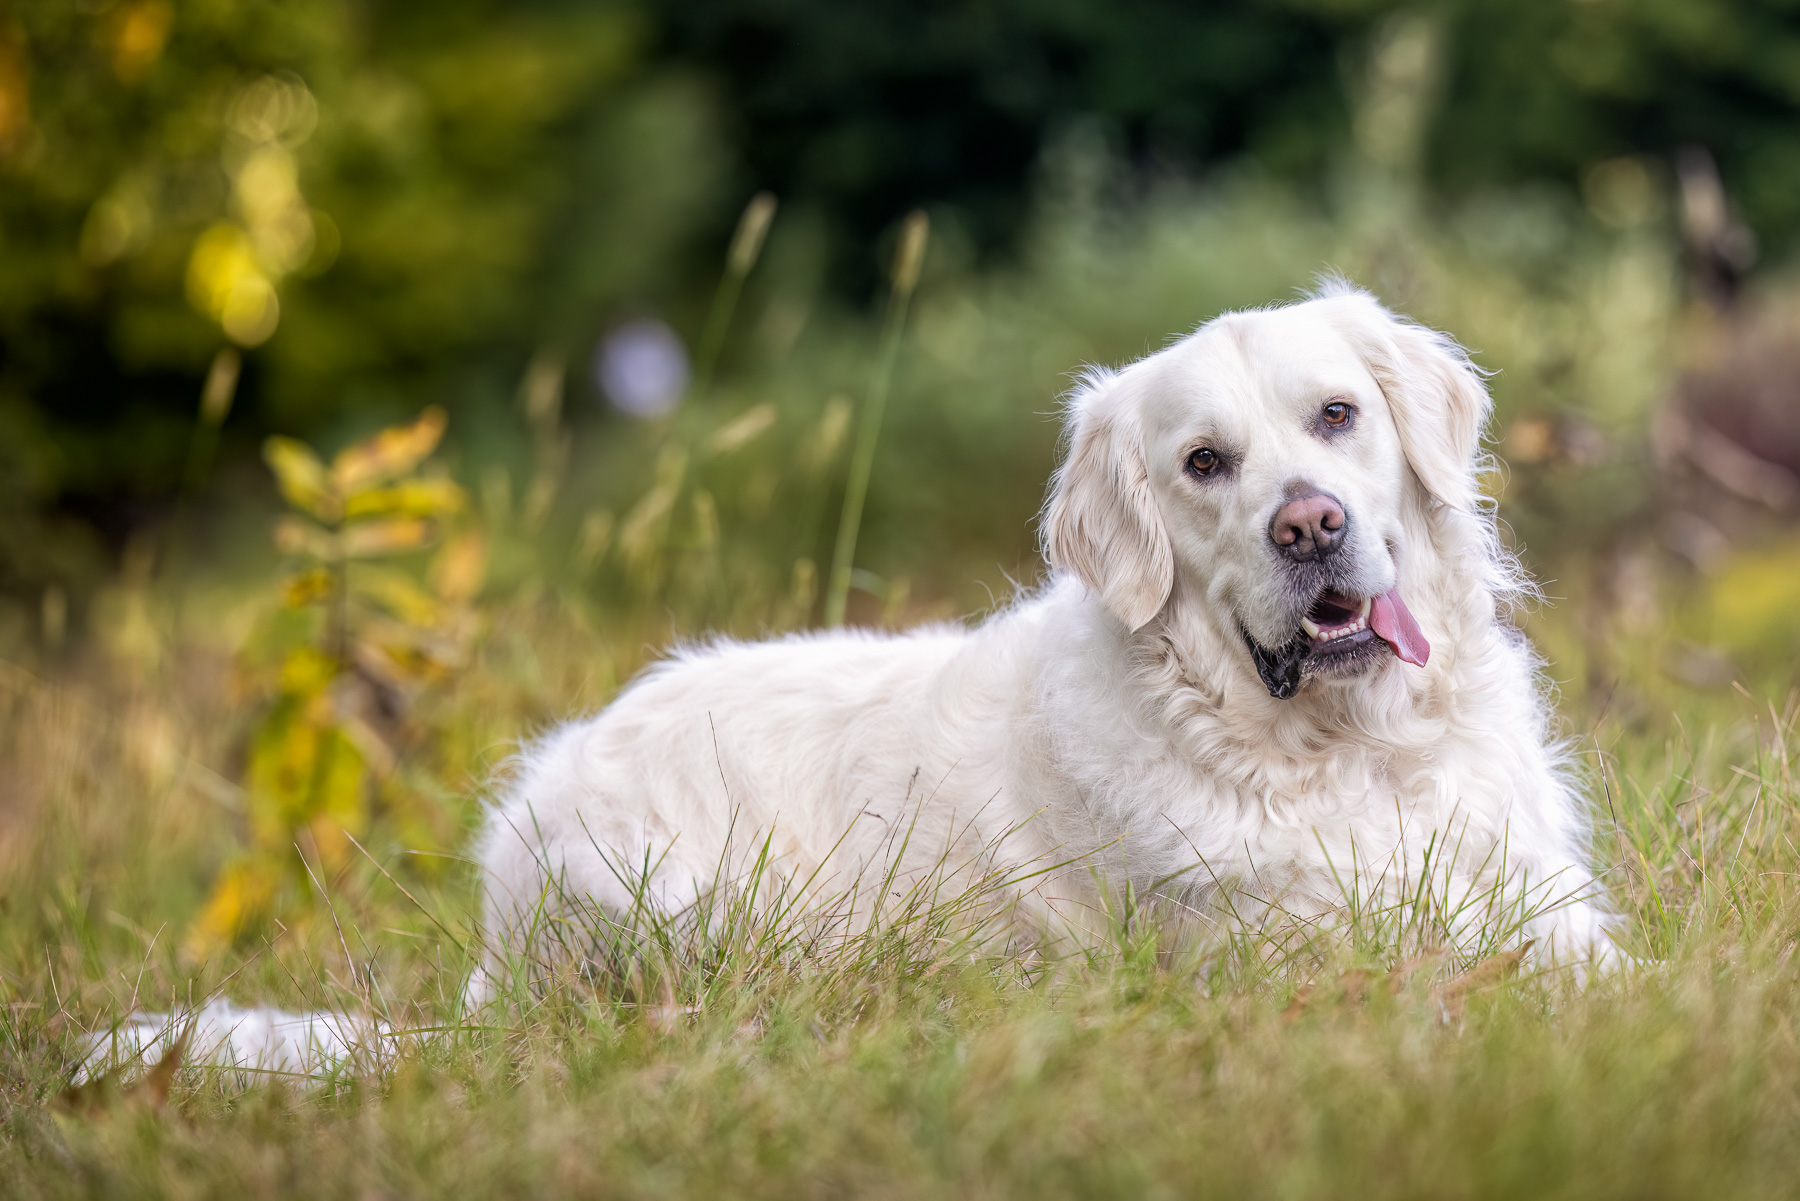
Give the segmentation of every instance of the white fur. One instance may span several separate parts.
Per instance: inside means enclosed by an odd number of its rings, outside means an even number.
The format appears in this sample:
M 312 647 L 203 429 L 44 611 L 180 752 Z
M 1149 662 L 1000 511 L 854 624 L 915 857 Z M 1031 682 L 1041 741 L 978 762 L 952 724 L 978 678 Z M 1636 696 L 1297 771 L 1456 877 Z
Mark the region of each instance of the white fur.
M 103 1063 L 136 1060 L 152 1064 L 183 1041 L 182 1060 L 235 1069 L 245 1081 L 268 1075 L 323 1075 L 342 1068 L 377 1062 L 394 1047 L 395 1036 L 386 1024 L 355 1015 L 318 1011 L 290 1012 L 266 1007 L 242 1008 L 216 1000 L 188 1014 L 138 1014 L 90 1040 L 88 1057 L 74 1072 L 74 1083 L 89 1081 Z
M 1253 903 L 1324 915 L 1355 895 L 1388 904 L 1419 882 L 1431 844 L 1453 900 L 1509 884 L 1542 911 L 1525 928 L 1542 950 L 1567 958 L 1610 953 L 1606 917 L 1591 904 L 1581 808 L 1548 730 L 1531 654 L 1503 614 L 1518 587 L 1480 500 L 1478 442 L 1490 402 L 1479 375 L 1451 340 L 1393 316 L 1365 294 L 1335 285 L 1304 304 L 1226 315 L 1120 373 L 1091 372 L 1070 402 L 1071 450 L 1051 489 L 1043 533 L 1054 573 L 1045 587 L 973 628 L 933 627 L 898 636 L 843 632 L 687 648 L 651 668 L 604 711 L 529 745 L 479 844 L 494 959 L 518 949 L 565 897 L 624 918 L 644 874 L 652 904 L 676 915 L 722 885 L 741 885 L 766 837 L 775 876 L 871 912 L 875 890 L 961 868 L 964 875 L 1069 864 L 1013 889 L 1018 913 L 1049 932 L 1091 932 L 1125 883 L 1201 912 Z M 1392 659 L 1354 678 L 1311 678 L 1292 700 L 1274 700 L 1258 678 L 1238 627 L 1275 646 L 1297 625 L 1266 531 L 1286 488 L 1298 481 L 1342 499 L 1360 535 L 1345 552 L 1365 596 L 1398 586 L 1435 650 L 1423 669 Z M 1182 468 L 1198 443 L 1229 443 L 1242 457 L 1228 488 L 1195 487 Z M 1358 405 L 1356 436 L 1332 440 L 1308 432 L 1321 403 L 1336 396 Z
M 1501 888 L 1535 912 L 1521 932 L 1543 955 L 1611 958 L 1610 919 L 1593 903 L 1581 804 L 1548 727 L 1531 652 L 1504 616 L 1522 585 L 1501 551 L 1478 487 L 1479 439 L 1490 404 L 1480 377 L 1454 342 L 1388 313 L 1367 295 L 1336 284 L 1302 304 L 1226 315 L 1122 372 L 1091 372 L 1069 402 L 1071 447 L 1045 508 L 1046 586 L 975 627 L 935 626 L 896 636 L 846 631 L 690 647 L 649 669 L 599 715 L 565 725 L 526 748 L 479 841 L 489 958 L 470 983 L 470 1002 L 486 1000 L 509 957 L 597 912 L 628 923 L 641 903 L 680 919 L 723 891 L 798 899 L 858 922 L 920 883 L 954 891 L 979 879 L 1031 936 L 1094 937 L 1127 884 L 1171 910 L 1256 922 L 1273 907 L 1310 917 L 1341 911 L 1349 893 L 1366 903 L 1400 904 L 1426 873 L 1451 904 Z M 1243 633 L 1277 646 L 1299 622 L 1268 535 L 1272 514 L 1295 484 L 1332 492 L 1345 505 L 1354 535 L 1340 556 L 1362 596 L 1398 587 L 1434 649 L 1423 669 L 1389 657 L 1361 675 L 1310 678 L 1291 700 L 1275 700 L 1256 674 Z M 348 1046 L 343 1029 L 274 1040 L 233 1012 L 206 1029 L 246 1031 L 224 1056 L 242 1063 Z M 1198 485 L 1183 466 L 1199 444 L 1232 449 L 1231 478 Z M 1357 405 L 1354 436 L 1318 436 L 1319 406 L 1335 397 Z M 1478 904 L 1462 920 L 1476 925 L 1494 915 Z

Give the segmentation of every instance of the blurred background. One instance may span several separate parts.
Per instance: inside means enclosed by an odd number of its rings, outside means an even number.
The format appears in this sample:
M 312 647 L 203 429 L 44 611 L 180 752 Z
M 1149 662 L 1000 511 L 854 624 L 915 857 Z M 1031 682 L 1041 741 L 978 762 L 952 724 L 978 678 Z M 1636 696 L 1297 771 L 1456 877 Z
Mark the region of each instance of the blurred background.
M 1793 680 L 1800 482 L 1800 10 L 1774 0 L 1221 0 L 966 0 L 673 0 L 411 4 L 367 0 L 17 0 L 0 21 L 0 661 L 131 697 L 120 754 L 211 794 L 275 854 L 296 829 L 357 828 L 394 813 L 404 841 L 453 845 L 460 819 L 431 815 L 476 791 L 512 737 L 607 697 L 659 644 L 720 629 L 754 636 L 833 618 L 832 562 L 848 573 L 847 620 L 894 625 L 981 614 L 1039 574 L 1033 519 L 1056 454 L 1058 399 L 1082 364 L 1139 357 L 1225 308 L 1287 300 L 1331 270 L 1467 344 L 1494 378 L 1493 483 L 1509 539 L 1552 602 L 1525 615 L 1578 732 L 1600 716 L 1653 725 L 1710 692 L 1782 697 Z M 216 927 L 257 903 L 215 886 Z M 865 447 L 866 506 L 846 507 Z

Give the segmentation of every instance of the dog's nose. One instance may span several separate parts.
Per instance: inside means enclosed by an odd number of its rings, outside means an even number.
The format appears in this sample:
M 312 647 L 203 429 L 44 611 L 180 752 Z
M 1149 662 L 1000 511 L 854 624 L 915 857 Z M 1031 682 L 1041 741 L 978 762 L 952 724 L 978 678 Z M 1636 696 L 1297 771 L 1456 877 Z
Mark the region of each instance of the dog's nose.
M 1277 510 L 1270 527 L 1270 537 L 1283 555 L 1296 561 L 1314 559 L 1333 553 L 1342 545 L 1346 516 L 1341 504 L 1327 493 L 1314 493 L 1289 500 Z

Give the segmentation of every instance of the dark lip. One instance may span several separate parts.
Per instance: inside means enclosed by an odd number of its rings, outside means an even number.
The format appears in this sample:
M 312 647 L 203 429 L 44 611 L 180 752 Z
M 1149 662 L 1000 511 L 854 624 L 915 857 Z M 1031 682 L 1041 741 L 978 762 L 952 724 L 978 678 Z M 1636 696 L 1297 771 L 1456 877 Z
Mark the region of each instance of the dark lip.
M 1373 630 L 1365 628 L 1353 634 L 1321 643 L 1312 643 L 1307 658 L 1312 660 L 1337 659 L 1352 655 L 1372 642 L 1379 640 Z
M 1259 676 L 1272 697 L 1287 700 L 1297 693 L 1303 680 L 1303 667 L 1312 650 L 1310 639 L 1302 635 L 1277 648 L 1266 648 L 1244 630 L 1243 636 Z

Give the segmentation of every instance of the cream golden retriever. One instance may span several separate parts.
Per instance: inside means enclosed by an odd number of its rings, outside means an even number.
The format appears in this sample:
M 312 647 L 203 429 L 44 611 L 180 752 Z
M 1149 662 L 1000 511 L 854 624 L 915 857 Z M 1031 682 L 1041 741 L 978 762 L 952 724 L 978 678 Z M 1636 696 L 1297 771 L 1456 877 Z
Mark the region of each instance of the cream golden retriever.
M 847 631 L 687 648 L 649 669 L 600 714 L 568 724 L 527 748 L 479 843 L 493 961 L 528 947 L 550 913 L 569 903 L 617 919 L 648 904 L 668 916 L 707 911 L 725 887 L 870 918 L 895 897 L 980 884 L 1035 930 L 1091 937 L 1116 917 L 1124 890 L 1204 921 L 1264 920 L 1273 911 L 1309 918 L 1406 902 L 1428 880 L 1454 935 L 1514 918 L 1515 937 L 1562 961 L 1609 955 L 1613 944 L 1586 860 L 1584 809 L 1548 725 L 1533 655 L 1505 614 L 1521 587 L 1477 485 L 1489 401 L 1481 376 L 1455 342 L 1390 313 L 1366 293 L 1334 283 L 1302 303 L 1222 315 L 1172 346 L 1118 371 L 1089 371 L 1068 403 L 1069 449 L 1042 516 L 1048 582 L 974 628 L 935 626 L 896 636 Z
M 937 625 L 894 637 L 856 630 L 687 648 L 649 669 L 600 714 L 568 724 L 526 747 L 478 842 L 488 950 L 467 991 L 472 1004 L 495 995 L 498 975 L 583 922 L 694 921 L 730 894 L 861 929 L 887 906 L 974 890 L 1016 938 L 1103 938 L 1128 895 L 1204 927 L 1405 907 L 1427 894 L 1448 938 L 1494 929 L 1564 963 L 1616 957 L 1587 857 L 1583 806 L 1549 724 L 1532 652 L 1505 616 L 1522 588 L 1477 485 L 1490 402 L 1480 374 L 1453 340 L 1390 313 L 1366 293 L 1334 283 L 1301 303 L 1227 314 L 1122 371 L 1089 371 L 1068 402 L 1069 448 L 1042 515 L 1048 582 L 974 628 Z M 217 1060 L 293 1066 L 370 1032 L 354 1019 L 213 1006 L 198 1015 L 200 1040 Z M 126 1033 L 146 1044 L 168 1020 L 142 1017 Z

